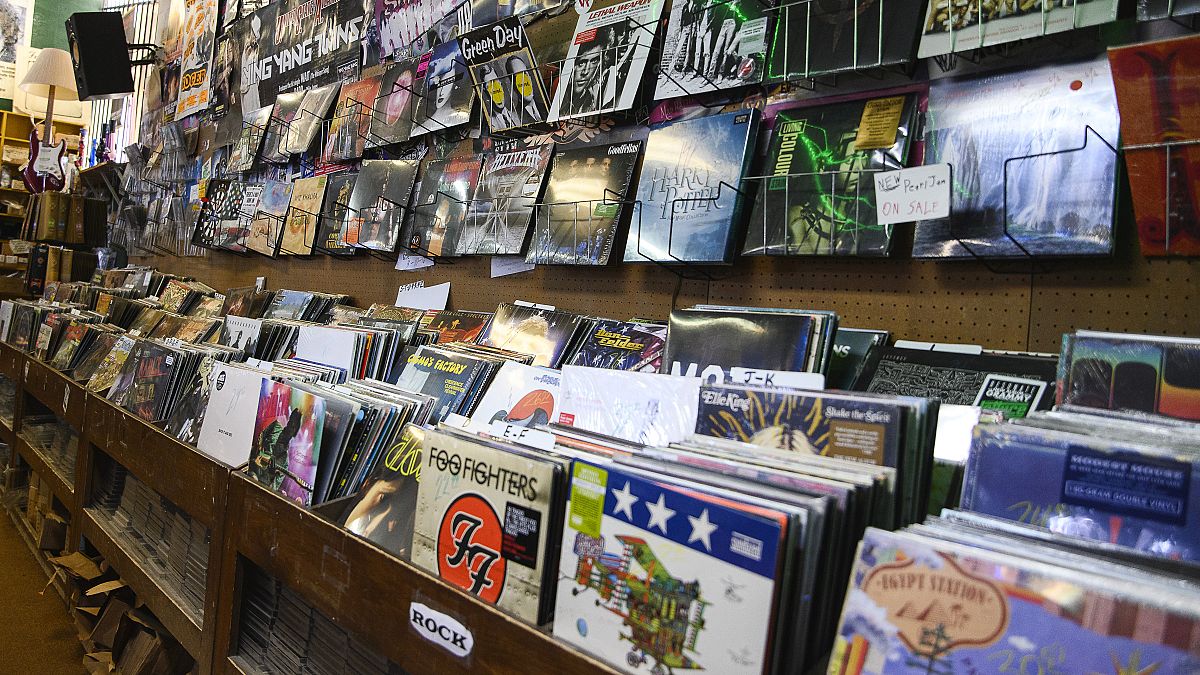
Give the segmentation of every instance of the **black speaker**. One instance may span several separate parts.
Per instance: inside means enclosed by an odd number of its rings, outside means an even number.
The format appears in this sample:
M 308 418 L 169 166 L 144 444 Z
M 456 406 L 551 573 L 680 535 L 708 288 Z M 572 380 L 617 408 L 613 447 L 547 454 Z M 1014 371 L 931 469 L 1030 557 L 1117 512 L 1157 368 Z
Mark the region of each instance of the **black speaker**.
M 75 12 L 65 21 L 79 99 L 90 100 L 117 98 L 134 92 L 132 69 L 121 13 L 113 12 Z

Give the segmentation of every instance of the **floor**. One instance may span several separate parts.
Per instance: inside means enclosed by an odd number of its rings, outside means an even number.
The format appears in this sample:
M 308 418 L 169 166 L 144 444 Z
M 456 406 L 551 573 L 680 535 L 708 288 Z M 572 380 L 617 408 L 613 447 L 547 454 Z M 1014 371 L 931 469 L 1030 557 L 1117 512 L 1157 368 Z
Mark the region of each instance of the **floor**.
M 83 651 L 71 617 L 63 600 L 53 588 L 47 587 L 48 578 L 21 537 L 7 512 L 0 508 L 0 610 L 3 614 L 0 625 L 0 675 L 16 674 L 29 675 L 73 675 L 86 672 L 82 664 Z

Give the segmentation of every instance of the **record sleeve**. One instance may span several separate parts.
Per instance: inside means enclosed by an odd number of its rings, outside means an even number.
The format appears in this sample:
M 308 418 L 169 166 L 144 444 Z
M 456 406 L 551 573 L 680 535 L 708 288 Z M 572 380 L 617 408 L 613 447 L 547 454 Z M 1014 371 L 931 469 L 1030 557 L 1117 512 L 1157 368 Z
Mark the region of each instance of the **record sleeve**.
M 803 372 L 809 369 L 812 351 L 816 348 L 815 323 L 813 316 L 799 313 L 744 312 L 687 309 L 671 311 L 664 356 L 662 360 L 662 371 L 675 375 L 698 376 L 708 381 L 725 382 L 742 369 Z
M 554 621 L 554 636 L 603 659 L 622 672 L 634 674 L 694 670 L 716 673 L 768 673 L 779 571 L 787 518 L 778 511 L 768 518 L 734 501 L 672 486 L 668 479 L 652 480 L 614 465 L 600 466 L 577 460 L 573 463 L 568 514 L 563 530 Z
M 1118 2 L 1111 0 L 1086 0 L 1049 6 L 1033 5 L 1014 5 L 1001 12 L 989 12 L 979 3 L 956 4 L 943 0 L 933 0 L 928 5 L 917 57 L 925 58 L 953 52 L 960 52 L 1112 22 L 1118 19 Z
M 456 40 L 450 40 L 433 48 L 431 52 L 418 63 L 417 75 L 421 82 L 416 89 L 423 95 L 413 101 L 414 117 L 411 133 L 413 137 L 430 132 L 438 132 L 468 123 L 475 98 L 473 86 Z
M 284 147 L 294 122 L 298 125 L 297 115 L 304 97 L 304 91 L 297 91 L 280 95 L 276 98 L 263 141 L 261 156 L 264 162 L 275 163 L 285 163 L 289 161 L 289 154 Z
M 389 252 L 396 250 L 404 217 L 411 199 L 419 162 L 412 160 L 364 160 L 349 200 L 349 207 L 343 224 L 342 237 L 345 245 Z
M 1121 118 L 1128 122 L 1121 127 L 1124 158 L 1132 195 L 1141 253 L 1148 256 L 1177 255 L 1200 256 L 1200 144 L 1200 114 L 1190 95 L 1200 84 L 1200 66 L 1194 57 L 1200 47 L 1200 35 L 1113 48 L 1108 52 Z M 1173 5 L 1172 15 L 1200 13 L 1200 2 L 1145 0 L 1139 3 L 1139 14 L 1149 5 L 1158 6 L 1164 16 Z M 1150 146 L 1135 150 L 1129 146 Z
M 614 5 L 587 9 L 580 14 L 565 60 L 561 64 L 560 76 L 551 101 L 548 120 L 555 121 L 607 112 L 627 110 L 633 106 L 650 55 L 663 5 L 662 0 L 627 0 Z
M 269 489 L 305 506 L 311 505 L 315 482 L 325 415 L 325 399 L 280 382 L 263 379 L 258 400 L 258 407 L 247 472 L 255 480 Z
M 863 371 L 866 392 L 894 395 L 915 396 L 939 400 L 947 404 L 973 405 L 989 374 L 1002 374 L 1051 383 L 1055 381 L 1056 365 L 1050 358 L 988 354 L 967 354 L 942 351 L 930 351 L 897 347 L 885 347 L 873 372 Z M 1051 403 L 1050 397 L 1043 397 L 1042 408 L 1048 408 Z
M 438 343 L 462 342 L 476 343 L 494 315 L 488 313 L 445 310 L 437 313 L 427 325 L 428 329 L 437 331 L 439 335 Z
M 906 95 L 848 102 L 778 112 L 775 117 L 764 178 L 755 181 L 758 191 L 748 224 L 743 255 L 886 255 L 891 251 L 892 225 L 878 225 L 873 173 L 903 168 L 907 163 L 911 129 L 916 115 L 916 95 Z M 884 147 L 858 150 L 858 139 L 864 122 L 876 129 L 877 121 L 893 111 L 897 119 L 893 142 Z
M 641 159 L 642 141 L 638 140 L 618 144 L 585 146 L 556 150 L 548 175 L 547 187 L 542 201 L 534 207 L 533 232 L 525 262 L 534 264 L 606 265 L 608 261 L 618 230 L 631 213 L 635 219 L 641 209 L 628 201 L 631 184 Z
M 914 61 L 925 3 L 918 0 L 902 0 L 877 3 L 873 0 L 835 0 L 817 5 L 784 3 L 779 7 L 772 31 L 770 64 L 767 80 L 771 82 L 789 81 L 842 71 L 907 64 Z
M 533 365 L 548 367 L 559 367 L 566 355 L 566 350 L 573 342 L 582 320 L 579 315 L 502 302 L 498 307 L 495 315 L 480 339 L 480 344 L 514 351 L 535 356 Z
M 668 123 L 651 130 L 646 145 L 646 157 L 642 165 L 637 196 L 639 213 L 633 215 L 624 257 L 625 262 L 730 262 L 745 219 L 744 209 L 752 205 L 753 194 L 746 194 L 747 185 L 742 180 L 752 160 L 759 119 L 758 109 L 746 109 Z
M 87 384 L 87 391 L 102 394 L 109 391 L 118 377 L 137 342 L 136 338 L 127 335 L 119 338 L 112 348 L 104 358 Z
M 448 15 L 453 15 L 462 0 L 374 0 L 375 19 L 381 45 L 380 53 L 383 58 L 398 56 L 438 22 Z
M 297 113 L 288 129 L 282 148 L 288 154 L 298 154 L 308 152 L 317 138 L 328 114 L 330 107 L 338 96 L 340 85 L 336 83 L 306 90 Z
M 322 154 L 323 163 L 344 162 L 361 157 L 369 135 L 372 115 L 381 85 L 381 78 L 377 75 L 342 85 L 334 111 L 328 134 Z
M 412 550 L 413 564 L 535 626 L 548 620 L 555 587 L 553 582 L 562 522 L 561 510 L 563 468 L 558 462 L 479 443 L 460 436 L 427 429 L 425 457 L 417 499 Z
M 641 372 L 607 370 L 580 366 L 564 366 L 557 423 L 645 445 L 663 445 L 681 441 L 693 434 L 696 427 L 697 407 L 701 380 L 696 378 Z
M 264 184 L 246 242 L 246 248 L 271 257 L 277 255 L 291 198 L 292 184 L 280 181 L 269 181 Z
M 196 445 L 203 422 L 210 394 L 214 367 L 217 362 L 211 356 L 203 356 L 200 361 L 190 383 L 186 384 L 186 390 L 182 392 L 179 403 L 164 425 L 164 432 L 189 445 Z
M 268 105 L 259 109 L 244 112 L 242 129 L 237 141 L 233 147 L 227 160 L 227 170 L 232 171 L 247 171 L 251 170 L 261 147 L 272 115 L 273 105 Z
M 351 215 L 351 195 L 360 174 L 353 172 L 339 172 L 328 175 L 317 237 L 314 249 L 329 255 L 354 255 L 354 248 L 342 238 L 342 225 Z
M 260 392 L 264 383 L 270 381 L 265 373 L 235 364 L 215 363 L 213 369 L 212 386 L 196 445 L 200 451 L 230 466 L 238 466 L 245 462 L 250 452 L 256 428 L 256 417 Z
M 415 101 L 419 100 L 414 89 L 416 84 L 417 60 L 409 58 L 400 60 L 388 66 L 381 77 L 379 97 L 374 104 L 374 110 L 370 126 L 370 136 L 367 141 L 368 148 L 406 142 L 409 138 L 413 122 L 413 108 Z
M 597 322 L 571 359 L 571 365 L 618 370 L 649 372 L 660 372 L 667 334 L 667 325 L 603 320 Z
M 420 185 L 406 227 L 406 245 L 410 250 L 435 256 L 453 256 L 467 216 L 469 201 L 475 190 L 479 178 L 480 158 L 477 154 L 443 160 L 433 160 L 428 163 L 421 177 Z
M 762 81 L 766 67 L 769 14 L 769 6 L 754 1 L 726 0 L 715 2 L 708 0 L 686 0 L 672 3 L 668 26 L 663 37 L 662 58 L 658 72 L 655 96 L 658 100 L 756 84 Z
M 409 558 L 413 534 L 419 482 L 426 449 L 426 429 L 414 424 L 406 424 L 395 444 L 381 456 L 346 514 L 343 523 L 346 529 L 373 542 L 388 551 L 403 558 Z
M 559 392 L 561 377 L 560 373 L 547 369 L 508 361 L 503 363 L 491 381 L 471 416 L 467 429 L 477 433 L 489 433 L 492 423 L 498 421 L 504 424 L 536 429 L 557 420 Z
M 922 258 L 944 258 L 1108 255 L 1112 250 L 1116 183 L 1118 120 L 1115 96 L 1107 57 L 1091 61 L 1053 65 L 972 79 L 937 79 L 931 86 L 925 144 L 925 164 L 949 163 L 952 167 L 952 218 L 917 221 L 912 255 Z M 1055 178 L 1071 174 L 1072 180 L 1064 183 Z
M 1059 365 L 1058 403 L 1102 410 L 1132 411 L 1162 415 L 1178 419 L 1200 421 L 1200 340 L 1079 331 L 1064 336 Z
M 459 47 L 473 81 L 476 94 L 481 102 L 483 115 L 492 133 L 544 122 L 547 114 L 547 96 L 521 21 L 518 17 L 512 16 L 463 34 L 458 37 Z
M 279 254 L 288 255 L 310 255 L 313 251 L 313 244 L 319 228 L 321 209 L 328 176 L 323 175 L 299 179 L 293 182 L 286 220 L 278 250 Z
M 442 421 L 451 413 L 462 413 L 464 403 L 473 392 L 473 385 L 484 363 L 481 359 L 468 355 L 422 346 L 408 359 L 396 383 L 397 386 L 408 391 L 422 393 L 437 398 L 431 420 Z
M 466 223 L 455 250 L 457 255 L 515 255 L 523 252 L 535 201 L 540 195 L 544 177 L 554 145 L 547 143 L 529 147 L 522 141 L 513 141 L 505 144 L 498 144 L 493 152 L 485 156 L 479 180 L 469 207 Z
M 911 673 L 914 667 L 951 673 L 968 672 L 982 663 L 1026 662 L 1052 664 L 1048 667 L 1065 673 L 1156 672 L 1185 672 L 1196 667 L 1198 656 L 1194 642 L 1185 638 L 1197 624 L 1195 605 L 1167 604 L 1159 587 L 1131 580 L 1119 582 L 1108 575 L 1072 570 L 908 532 L 892 533 L 870 527 L 860 545 L 829 667 L 831 672 L 862 675 Z M 1141 631 L 1139 627 L 1149 625 L 1178 626 L 1178 630 Z
M 837 390 L 862 390 L 866 383 L 859 384 L 862 373 L 870 366 L 872 372 L 890 337 L 889 331 L 847 328 L 839 326 L 835 334 L 835 341 L 826 375 L 826 388 Z

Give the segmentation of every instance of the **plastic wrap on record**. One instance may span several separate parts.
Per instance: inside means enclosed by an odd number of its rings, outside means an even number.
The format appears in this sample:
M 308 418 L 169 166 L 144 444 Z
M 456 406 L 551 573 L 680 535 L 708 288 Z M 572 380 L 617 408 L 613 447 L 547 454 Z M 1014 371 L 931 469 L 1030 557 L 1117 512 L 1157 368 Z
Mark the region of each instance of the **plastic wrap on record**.
M 1200 421 L 1200 339 L 1194 339 L 1080 331 L 1065 335 L 1059 365 L 1058 403 L 1105 410 L 1130 411 L 1162 415 L 1185 420 Z
M 547 166 L 554 146 L 547 143 L 529 146 L 520 140 L 494 149 L 485 157 L 482 170 L 469 209 L 467 219 L 455 250 L 458 255 L 514 255 L 523 253 L 535 202 L 541 193 Z
M 324 163 L 349 161 L 361 157 L 369 136 L 373 113 L 380 90 L 382 79 L 378 76 L 369 76 L 357 81 L 343 84 L 339 92 L 324 147 L 321 151 L 321 159 Z
M 480 344 L 534 355 L 534 365 L 549 367 L 559 367 L 565 357 L 569 346 L 574 342 L 583 318 L 575 314 L 507 303 L 503 303 L 498 306 L 495 314 L 479 341 Z
M 504 424 L 532 428 L 539 428 L 558 419 L 561 374 L 552 370 L 508 361 L 503 363 L 487 388 L 471 416 L 467 429 L 477 432 L 488 432 L 492 423 L 498 421 Z
M 1115 96 L 1107 58 L 1049 66 L 964 80 L 940 79 L 931 84 L 924 164 L 951 164 L 952 217 L 917 222 L 912 255 L 925 258 L 1008 257 L 1041 256 L 1097 256 L 1112 253 L 1116 182 L 1118 123 Z
M 600 657 L 620 671 L 635 674 L 662 670 L 664 663 L 673 668 L 720 673 L 768 673 L 771 638 L 775 628 L 774 608 L 787 528 L 787 515 L 672 486 L 668 480 L 656 481 L 617 466 L 600 466 L 577 460 L 572 465 L 571 499 L 562 540 L 554 623 L 554 636 Z M 661 606 L 669 604 L 672 611 L 664 613 Z
M 769 5 L 753 1 L 731 0 L 715 3 L 704 0 L 686 0 L 672 3 L 667 29 L 663 35 L 662 55 L 655 92 L 655 100 L 744 86 L 761 82 L 765 72 L 768 47 Z M 710 35 L 715 35 L 715 40 L 709 44 Z
M 700 377 L 705 380 L 728 381 L 733 370 L 738 368 L 801 372 L 808 370 L 819 336 L 815 335 L 816 320 L 810 315 L 793 312 L 774 313 L 766 311 L 738 312 L 734 307 L 723 310 L 684 309 L 672 311 L 661 370 L 672 374 Z
M 418 60 L 410 58 L 401 60 L 388 66 L 381 77 L 379 97 L 373 104 L 374 109 L 369 129 L 370 133 L 366 146 L 370 148 L 404 142 L 409 139 L 413 121 L 413 110 L 417 96 L 414 92 Z
M 258 406 L 247 471 L 252 478 L 269 489 L 305 506 L 309 506 L 312 501 L 324 425 L 326 403 L 324 399 L 281 382 L 263 379 L 258 400 Z
M 1093 436 L 1026 427 L 985 425 L 976 429 L 964 482 L 962 506 L 966 510 L 1045 527 L 1060 534 L 1112 543 L 1155 556 L 1200 561 L 1200 533 L 1194 525 L 1200 515 L 1200 460 L 1192 453 L 1161 447 L 1111 441 Z
M 1141 672 L 1188 673 L 1200 666 L 1200 650 L 1192 637 L 1200 627 L 1199 602 L 1185 603 L 1166 598 L 1157 586 L 1131 581 L 1116 584 L 1111 577 L 1046 565 L 912 533 L 892 533 L 871 528 L 860 545 L 828 672 L 862 675 L 911 673 L 915 665 L 948 673 L 965 673 L 1023 661 L 1038 669 L 1067 673 Z M 1150 624 L 1161 629 L 1141 630 Z
M 862 372 L 863 386 L 867 392 L 882 394 L 919 396 L 957 405 L 973 405 L 990 374 L 1000 374 L 1052 383 L 1055 378 L 1056 362 L 1050 357 L 983 353 L 972 354 L 943 351 L 930 351 L 898 347 L 883 347 L 878 362 Z M 1050 396 L 1042 396 L 1038 407 L 1049 408 L 1052 400 Z
M 695 431 L 701 379 L 697 378 L 649 373 L 600 369 L 581 366 L 564 366 L 558 423 L 644 445 L 663 445 L 684 440 Z
M 345 515 L 343 524 L 346 529 L 375 543 L 398 556 L 408 557 L 411 545 L 418 487 L 424 456 L 426 430 L 417 425 L 406 423 L 396 443 L 380 456 L 354 502 Z
M 482 159 L 478 154 L 431 161 L 425 167 L 421 175 L 420 184 L 410 210 L 404 232 L 407 246 L 418 253 L 447 257 L 453 255 L 467 216 L 469 201 L 477 186 Z
M 953 52 L 962 52 L 1111 22 L 1118 19 L 1118 0 L 1083 0 L 1044 5 L 1035 2 L 995 7 L 978 0 L 967 2 L 951 2 L 947 0 L 934 0 L 929 2 L 917 57 L 925 58 Z
M 353 255 L 354 250 L 342 237 L 342 224 L 352 213 L 349 209 L 350 198 L 359 177 L 359 173 L 343 171 L 329 175 L 325 188 L 322 211 L 314 248 L 325 254 L 334 255 Z
M 410 160 L 364 160 L 349 200 L 349 208 L 341 224 L 341 238 L 347 245 L 382 251 L 394 251 L 398 244 L 404 216 L 411 199 L 419 162 Z
M 312 146 L 323 126 L 331 106 L 338 95 L 340 84 L 331 84 L 321 87 L 305 90 L 300 106 L 287 130 L 281 149 L 288 154 L 298 154 L 307 152 Z
M 410 134 L 414 137 L 431 132 L 439 132 L 468 122 L 475 99 L 475 90 L 455 39 L 433 47 L 427 58 L 423 57 L 417 68 L 417 74 L 421 81 L 415 89 L 423 95 L 413 101 L 413 123 Z
M 230 152 L 227 162 L 227 169 L 231 171 L 247 171 L 251 169 L 262 145 L 273 109 L 273 104 L 258 109 L 244 112 L 242 129 L 237 141 Z
M 571 365 L 620 370 L 647 372 L 660 372 L 667 334 L 667 325 L 628 321 L 598 321 L 581 343 L 571 360 Z

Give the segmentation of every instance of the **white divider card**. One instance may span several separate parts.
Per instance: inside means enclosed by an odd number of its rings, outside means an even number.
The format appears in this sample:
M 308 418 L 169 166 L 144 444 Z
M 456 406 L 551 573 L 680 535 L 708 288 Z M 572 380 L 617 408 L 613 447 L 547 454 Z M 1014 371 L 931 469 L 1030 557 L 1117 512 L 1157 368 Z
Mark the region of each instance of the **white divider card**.
M 395 306 L 426 310 L 446 310 L 451 282 L 425 287 L 422 281 L 418 287 L 401 287 L 397 294 Z
M 411 601 L 409 611 L 411 627 L 423 638 L 445 649 L 453 655 L 461 658 L 469 655 L 473 649 L 474 641 L 473 635 L 467 627 L 455 618 L 417 601 Z
M 945 163 L 884 172 L 874 173 L 878 225 L 885 225 L 949 217 L 951 204 L 950 197 L 951 173 L 950 165 Z
M 546 451 L 554 450 L 555 438 L 551 433 L 541 430 L 531 428 L 516 424 L 507 423 L 501 420 L 496 420 L 490 423 L 489 432 L 492 436 L 518 444 Z
M 412 271 L 434 266 L 434 261 L 428 258 L 420 256 L 401 253 L 397 259 L 395 270 L 400 271 Z
M 753 385 L 769 387 L 783 387 L 806 390 L 825 390 L 825 375 L 819 373 L 784 371 L 761 369 L 734 367 L 730 369 L 729 382 L 734 384 Z
M 297 337 L 296 350 L 296 357 L 346 370 L 349 374 L 357 371 L 356 348 L 359 334 L 355 331 L 323 326 L 301 326 Z

